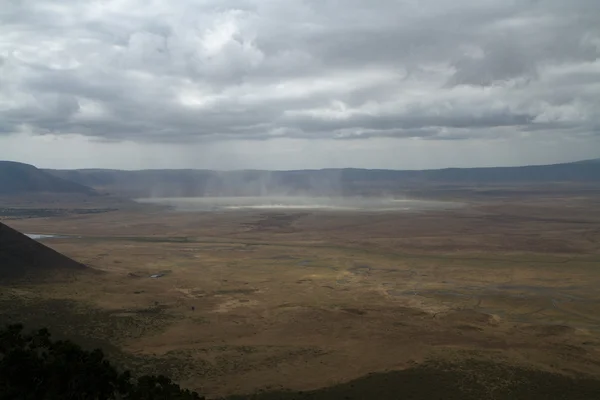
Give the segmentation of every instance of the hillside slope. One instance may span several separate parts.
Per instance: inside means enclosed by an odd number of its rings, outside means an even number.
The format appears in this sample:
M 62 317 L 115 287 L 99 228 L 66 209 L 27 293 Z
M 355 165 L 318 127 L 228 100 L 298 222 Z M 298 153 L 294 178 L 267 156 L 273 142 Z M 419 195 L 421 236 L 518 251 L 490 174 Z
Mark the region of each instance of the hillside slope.
M 104 191 L 130 197 L 184 197 L 209 196 L 312 195 L 364 195 L 385 193 L 389 194 L 403 189 L 434 185 L 495 185 L 569 183 L 600 184 L 600 163 L 597 159 L 580 162 L 537 166 L 478 168 L 454 168 L 416 171 L 410 170 L 328 169 L 318 170 L 272 171 L 251 170 L 222 172 L 206 170 L 151 170 L 129 171 L 95 169 L 73 170 L 47 170 L 53 175 Z
M 57 274 L 66 274 L 88 270 L 86 266 L 71 259 L 15 230 L 1 223 L 0 224 L 0 282 L 4 283 L 8 282 L 24 280 L 33 281 L 42 280 L 53 276 Z
M 90 195 L 95 195 L 95 190 L 80 184 L 63 179 L 31 165 L 16 162 L 6 161 L 0 161 L 0 195 L 15 195 L 35 193 L 74 193 Z

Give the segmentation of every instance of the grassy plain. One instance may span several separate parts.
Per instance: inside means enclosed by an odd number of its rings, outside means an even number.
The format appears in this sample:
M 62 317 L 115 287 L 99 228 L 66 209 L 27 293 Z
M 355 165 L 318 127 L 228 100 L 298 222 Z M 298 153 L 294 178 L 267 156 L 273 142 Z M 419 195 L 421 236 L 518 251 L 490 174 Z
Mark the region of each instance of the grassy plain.
M 66 336 L 106 348 L 122 363 L 139 371 L 168 373 L 183 385 L 213 397 L 269 390 L 312 390 L 352 381 L 374 372 L 411 371 L 430 362 L 492 362 L 539 373 L 600 379 L 600 202 L 596 193 L 507 195 L 471 196 L 466 191 L 460 198 L 468 201 L 464 208 L 417 213 L 280 212 L 255 212 L 183 213 L 151 208 L 33 218 L 14 218 L 3 221 L 22 232 L 65 235 L 60 238 L 44 240 L 45 244 L 104 273 L 81 275 L 70 281 L 4 287 L 0 296 L 1 321 L 21 320 L 33 326 L 45 325 Z M 383 384 L 374 377 L 378 391 Z M 355 386 L 364 387 L 364 377 Z

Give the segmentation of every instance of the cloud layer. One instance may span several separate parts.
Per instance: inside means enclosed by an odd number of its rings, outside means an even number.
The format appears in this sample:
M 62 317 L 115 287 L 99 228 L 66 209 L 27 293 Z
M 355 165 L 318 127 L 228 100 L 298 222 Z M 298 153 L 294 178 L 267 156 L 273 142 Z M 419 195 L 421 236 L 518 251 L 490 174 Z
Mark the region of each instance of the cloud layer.
M 560 135 L 583 138 L 600 136 L 600 2 L 596 0 L 401 0 L 70 0 L 7 0 L 0 9 L 0 135 L 20 133 L 87 136 L 95 140 L 144 143 L 185 143 L 286 139 L 339 141 L 380 138 L 418 138 L 424 140 L 488 140 L 536 135 Z

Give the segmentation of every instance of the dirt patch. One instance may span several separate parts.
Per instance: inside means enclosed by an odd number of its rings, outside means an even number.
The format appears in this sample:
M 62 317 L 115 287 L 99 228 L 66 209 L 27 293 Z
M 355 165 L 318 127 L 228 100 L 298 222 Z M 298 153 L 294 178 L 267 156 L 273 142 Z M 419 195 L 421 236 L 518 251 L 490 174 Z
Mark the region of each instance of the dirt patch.
M 218 313 L 227 313 L 240 308 L 247 307 L 252 307 L 258 305 L 257 301 L 245 299 L 239 299 L 233 298 L 220 303 L 217 307 L 213 312 Z
M 266 232 L 266 231 L 283 233 L 284 232 L 292 232 L 296 231 L 292 228 L 292 224 L 299 219 L 307 215 L 306 213 L 295 213 L 291 214 L 285 213 L 265 213 L 260 215 L 260 219 L 254 222 L 243 224 L 249 232 Z
M 218 290 L 213 293 L 216 295 L 229 295 L 236 294 L 247 295 L 255 293 L 259 291 L 258 289 L 249 289 L 244 288 L 240 289 L 228 289 Z
M 460 310 L 458 311 L 452 311 L 445 313 L 439 313 L 436 317 L 443 321 L 447 321 L 453 324 L 460 324 L 461 326 L 465 326 L 462 324 L 490 325 L 498 325 L 501 319 L 497 316 L 476 311 L 472 310 Z
M 366 314 L 366 311 L 354 308 L 343 308 L 342 311 L 349 313 L 358 315 L 362 315 Z
M 576 331 L 573 327 L 562 325 L 533 325 L 522 328 L 525 331 L 530 332 L 534 334 L 539 337 L 565 336 L 574 334 Z

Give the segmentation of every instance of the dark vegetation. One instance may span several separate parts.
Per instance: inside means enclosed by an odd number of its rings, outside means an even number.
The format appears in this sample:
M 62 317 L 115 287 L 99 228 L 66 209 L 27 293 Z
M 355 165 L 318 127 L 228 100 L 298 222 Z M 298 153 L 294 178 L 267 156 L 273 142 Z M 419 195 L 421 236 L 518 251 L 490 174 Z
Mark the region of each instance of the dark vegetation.
M 248 170 L 240 171 L 181 170 L 148 170 L 130 171 L 95 169 L 69 170 L 45 170 L 57 177 L 91 187 L 97 190 L 130 197 L 167 197 L 289 195 L 369 195 L 392 194 L 398 191 L 430 185 L 481 185 L 534 184 L 541 185 L 560 182 L 593 185 L 600 184 L 600 162 L 590 161 L 539 166 L 476 168 L 453 168 L 434 170 L 410 171 L 355 169 L 338 169 L 279 171 Z
M 33 281 L 39 281 L 49 276 L 61 273 L 72 273 L 81 272 L 87 270 L 85 266 L 71 259 L 11 228 L 1 223 L 0 224 L 0 283 L 13 282 L 22 280 Z
M 521 367 L 474 358 L 451 361 L 431 360 L 404 370 L 372 374 L 343 384 L 307 392 L 285 391 L 265 391 L 250 395 L 230 396 L 226 400 L 348 400 L 352 399 L 405 400 L 412 399 L 477 400 L 481 399 L 500 400 L 525 399 L 530 400 L 545 399 L 591 400 L 600 398 L 600 380 L 586 376 L 572 376 Z M 181 388 L 164 375 L 150 375 L 136 376 L 128 371 L 123 371 L 112 365 L 99 349 L 88 351 L 68 340 L 52 340 L 48 329 L 40 329 L 24 335 L 22 325 L 14 324 L 0 330 L 0 400 L 117 399 L 130 400 L 204 399 L 198 393 Z
M 135 378 L 127 371 L 119 371 L 105 359 L 102 350 L 85 351 L 79 346 L 68 340 L 52 341 L 48 329 L 41 329 L 29 334 L 23 334 L 23 326 L 16 324 L 0 330 L 0 400 L 29 400 L 90 399 L 99 400 L 112 399 L 149 400 L 178 399 L 182 400 L 203 399 L 197 393 L 182 389 L 165 376 L 146 375 Z
M 388 400 L 556 400 L 591 400 L 600 399 L 600 380 L 588 377 L 575 377 L 474 359 L 453 362 L 441 361 L 431 361 L 405 370 L 374 374 L 346 383 L 327 388 L 304 392 L 292 392 L 288 391 L 259 393 L 251 396 L 231 396 L 228 400 L 357 400 L 367 399 Z
M 84 209 L 48 208 L 29 208 L 7 207 L 0 207 L 0 217 L 4 217 L 6 219 L 15 219 L 36 218 L 55 217 L 73 215 L 96 214 L 118 210 L 115 208 L 96 208 Z
M 21 163 L 5 161 L 0 161 L 0 195 L 18 195 L 34 193 L 73 193 L 89 195 L 95 195 L 95 190 L 75 182 L 63 179 L 45 171 L 39 169 L 31 165 Z

